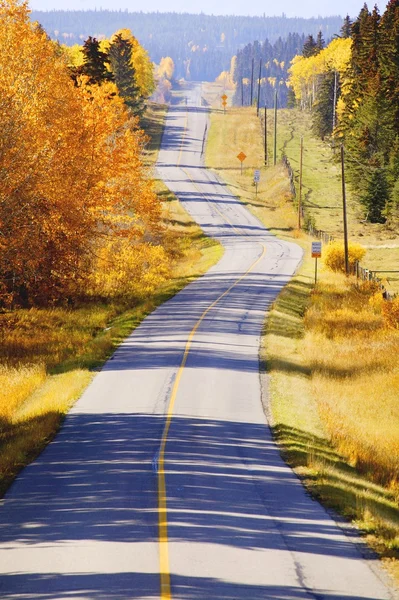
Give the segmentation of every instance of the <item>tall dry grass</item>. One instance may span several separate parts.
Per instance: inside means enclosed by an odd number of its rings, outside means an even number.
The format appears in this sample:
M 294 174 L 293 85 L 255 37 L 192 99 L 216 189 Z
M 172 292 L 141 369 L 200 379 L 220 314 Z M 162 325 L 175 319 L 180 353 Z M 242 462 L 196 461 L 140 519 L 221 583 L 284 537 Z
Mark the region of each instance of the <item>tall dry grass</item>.
M 396 490 L 399 498 L 399 332 L 384 316 L 385 301 L 376 301 L 376 289 L 368 284 L 358 284 L 340 274 L 327 274 L 312 295 L 312 302 L 305 319 L 306 330 L 305 351 L 312 374 L 312 388 L 318 404 L 320 415 L 332 439 L 340 451 L 349 458 L 351 462 L 375 481 L 387 485 Z

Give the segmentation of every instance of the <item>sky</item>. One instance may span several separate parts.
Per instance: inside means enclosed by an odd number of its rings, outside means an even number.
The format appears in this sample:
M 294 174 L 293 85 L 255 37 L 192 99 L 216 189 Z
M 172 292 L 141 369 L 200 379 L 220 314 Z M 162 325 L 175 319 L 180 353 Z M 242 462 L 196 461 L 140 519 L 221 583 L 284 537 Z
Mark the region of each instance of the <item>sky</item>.
M 96 8 L 111 9 L 109 10 L 127 9 L 131 12 L 140 11 L 149 12 L 153 11 L 166 12 L 166 11 L 214 14 L 254 15 L 279 16 L 283 13 L 288 17 L 298 16 L 303 17 L 332 16 L 339 15 L 344 16 L 348 14 L 352 17 L 357 16 L 364 4 L 364 0 L 303 0 L 280 0 L 276 2 L 263 0 L 166 0 L 110 0 L 30 0 L 30 7 L 34 10 L 87 10 Z M 382 0 L 377 3 L 382 13 L 386 3 Z M 375 1 L 368 2 L 369 8 L 374 7 Z

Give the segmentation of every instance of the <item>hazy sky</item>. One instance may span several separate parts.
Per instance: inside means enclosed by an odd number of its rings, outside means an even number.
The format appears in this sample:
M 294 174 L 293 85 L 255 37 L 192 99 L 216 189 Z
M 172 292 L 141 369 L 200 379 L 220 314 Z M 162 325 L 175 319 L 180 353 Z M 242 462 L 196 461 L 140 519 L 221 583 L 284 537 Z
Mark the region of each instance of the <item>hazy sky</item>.
M 30 7 L 37 10 L 66 9 L 74 10 L 79 9 L 127 9 L 132 12 L 142 10 L 146 12 L 155 11 L 165 12 L 167 11 L 214 14 L 260 15 L 264 13 L 268 16 L 280 15 L 284 12 L 288 17 L 297 16 L 309 17 L 314 16 L 325 16 L 340 15 L 344 16 L 349 13 L 352 17 L 357 16 L 365 0 L 303 0 L 299 3 L 295 0 L 283 0 L 277 1 L 257 0 L 155 0 L 30 0 Z M 382 0 L 377 3 L 381 11 L 387 2 Z M 376 3 L 372 0 L 368 4 L 370 8 Z

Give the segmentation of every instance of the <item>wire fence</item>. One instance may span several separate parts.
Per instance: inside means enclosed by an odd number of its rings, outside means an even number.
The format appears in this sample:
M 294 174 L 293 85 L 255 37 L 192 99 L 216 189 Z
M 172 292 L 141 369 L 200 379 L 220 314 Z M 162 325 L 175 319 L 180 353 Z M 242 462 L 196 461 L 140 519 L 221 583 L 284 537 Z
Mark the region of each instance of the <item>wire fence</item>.
M 386 291 L 384 280 L 378 275 L 385 274 L 394 274 L 398 276 L 390 279 L 399 280 L 399 271 L 388 271 L 372 270 L 366 267 L 364 267 L 357 261 L 351 270 L 351 274 L 363 281 L 371 281 L 376 283 L 380 288 L 384 296 L 388 300 L 392 299 L 398 295 L 387 290 Z M 302 204 L 301 209 L 302 223 L 307 221 L 305 229 L 311 236 L 321 240 L 324 244 L 328 244 L 336 240 L 334 236 L 323 230 L 317 229 L 311 221 L 311 219 L 306 220 L 304 207 Z M 296 185 L 295 184 L 295 173 L 284 151 L 282 152 L 282 163 L 286 170 L 289 179 L 291 196 L 292 200 L 295 201 L 297 197 Z
M 284 153 L 282 157 L 282 162 L 287 171 L 289 177 L 290 185 L 290 191 L 292 195 L 292 198 L 295 199 L 296 197 L 295 176 L 295 174 L 286 155 Z
M 398 276 L 392 279 L 399 279 L 399 271 L 391 271 L 373 270 L 362 266 L 359 261 L 356 261 L 354 265 L 350 269 L 350 274 L 355 275 L 358 280 L 375 282 L 381 290 L 385 299 L 390 300 L 396 297 L 396 294 L 386 289 L 386 278 L 382 279 L 379 275 L 386 274 L 394 274 Z M 319 230 L 312 225 L 308 225 L 307 231 L 310 235 L 323 241 L 324 244 L 328 244 L 335 241 L 335 237 L 322 230 Z

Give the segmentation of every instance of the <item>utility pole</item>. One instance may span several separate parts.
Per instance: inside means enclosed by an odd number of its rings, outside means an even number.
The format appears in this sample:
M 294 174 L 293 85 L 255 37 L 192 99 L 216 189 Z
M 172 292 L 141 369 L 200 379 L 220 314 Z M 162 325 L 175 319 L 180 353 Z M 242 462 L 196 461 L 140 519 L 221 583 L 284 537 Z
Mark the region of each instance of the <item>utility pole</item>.
M 253 103 L 253 85 L 254 67 L 254 57 L 252 60 L 251 81 L 251 92 L 250 94 L 251 98 L 251 102 L 250 104 L 252 107 Z
M 345 261 L 345 270 L 347 277 L 349 274 L 349 254 L 348 241 L 347 218 L 346 193 L 345 184 L 344 148 L 343 143 L 341 146 L 341 156 L 342 178 L 342 186 L 343 208 L 343 213 L 344 235 L 344 239 Z
M 259 118 L 260 99 L 260 91 L 261 81 L 262 63 L 262 58 L 260 59 L 259 72 L 258 88 L 257 107 L 257 115 Z
M 241 78 L 241 98 L 242 106 L 244 106 L 244 89 L 243 78 Z
M 302 229 L 301 228 L 301 221 L 302 199 L 302 188 L 303 166 L 303 136 L 301 136 L 300 147 L 300 163 L 299 184 L 299 189 L 298 210 L 298 230 Z
M 268 165 L 268 161 L 267 134 L 267 107 L 265 104 L 264 111 L 264 157 L 265 165 L 267 166 Z
M 277 90 L 275 91 L 274 104 L 274 155 L 273 153 L 274 161 L 274 166 L 276 166 L 277 160 Z

